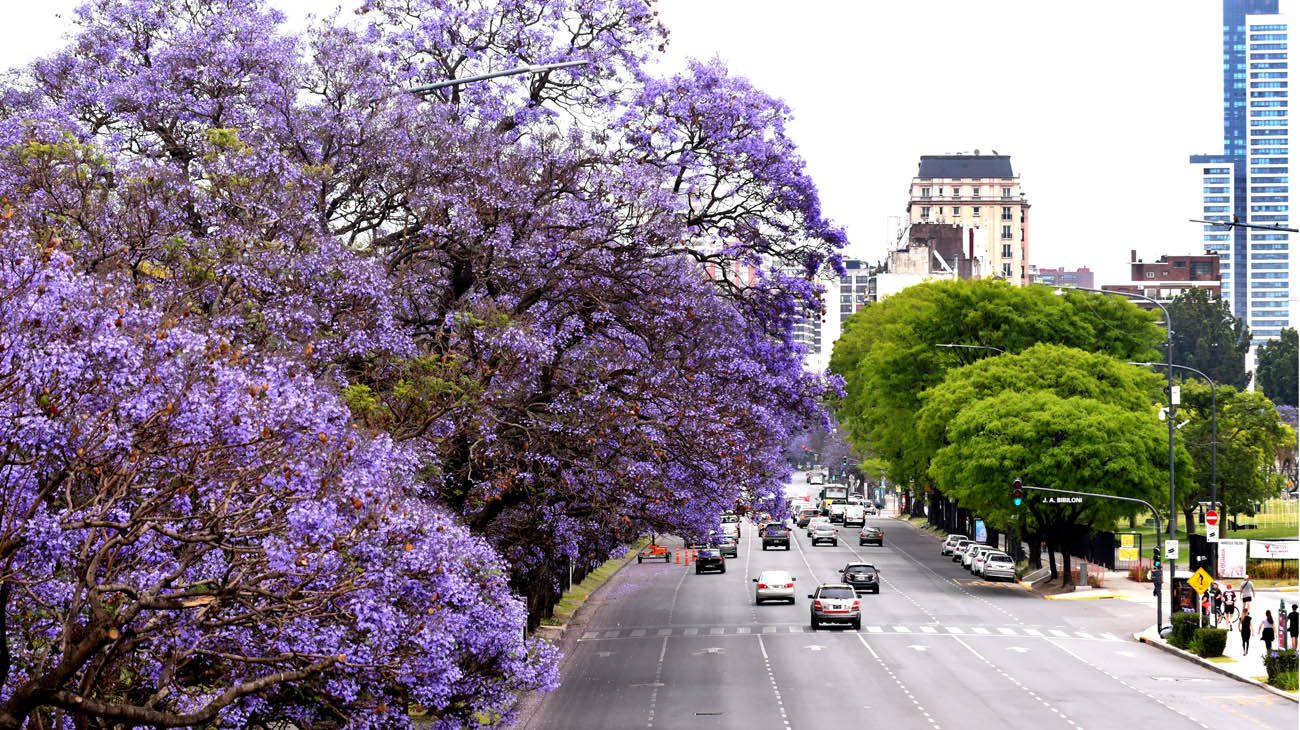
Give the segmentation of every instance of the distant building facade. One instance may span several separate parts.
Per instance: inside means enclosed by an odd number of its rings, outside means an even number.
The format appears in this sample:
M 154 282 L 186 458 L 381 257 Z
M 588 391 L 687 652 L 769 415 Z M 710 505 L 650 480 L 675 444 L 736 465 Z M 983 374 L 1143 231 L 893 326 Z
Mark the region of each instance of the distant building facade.
M 843 262 L 845 273 L 839 276 L 831 272 L 816 282 L 823 288 L 822 305 L 818 311 L 805 310 L 796 319 L 793 335 L 795 341 L 805 348 L 804 367 L 811 372 L 824 372 L 828 367 L 834 344 L 842 331 L 844 321 L 868 302 L 868 291 L 871 268 L 867 262 L 846 258 Z
M 1095 288 L 1094 273 L 1087 267 L 1082 267 L 1075 269 L 1071 269 L 1047 267 L 1031 267 L 1030 273 L 1031 283 L 1037 283 L 1054 286 L 1073 286 L 1085 288 Z
M 1145 262 L 1137 258 L 1137 251 L 1131 251 L 1129 282 L 1103 286 L 1105 290 L 1140 294 L 1165 303 L 1171 301 L 1184 291 L 1194 288 L 1208 289 L 1212 299 L 1219 299 L 1223 293 L 1219 255 L 1212 253 L 1201 255 L 1163 255 L 1155 262 Z M 1144 304 L 1140 301 L 1134 302 L 1139 305 Z
M 1203 249 L 1219 257 L 1222 293 L 1234 315 L 1247 323 L 1257 344 L 1276 338 L 1284 327 L 1294 326 L 1289 301 L 1296 299 L 1297 280 L 1289 269 L 1291 233 L 1262 227 L 1289 228 L 1289 22 L 1279 14 L 1279 0 L 1222 0 L 1222 26 L 1223 153 L 1190 156 L 1201 182 L 1203 228 Z M 1235 222 L 1258 227 L 1225 225 Z
M 971 259 L 984 259 L 990 266 L 979 274 L 981 278 L 1001 278 L 1021 287 L 1029 282 L 1029 206 L 1007 155 L 980 155 L 978 150 L 973 154 L 921 156 L 918 173 L 911 183 L 908 206 L 908 219 L 911 225 L 926 224 L 944 224 L 958 226 L 974 231 L 975 254 Z

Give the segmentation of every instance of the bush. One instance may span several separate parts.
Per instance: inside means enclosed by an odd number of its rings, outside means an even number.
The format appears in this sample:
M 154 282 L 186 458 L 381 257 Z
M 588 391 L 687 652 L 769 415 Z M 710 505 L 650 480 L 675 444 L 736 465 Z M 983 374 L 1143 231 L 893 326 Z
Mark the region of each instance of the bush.
M 1222 656 L 1227 640 L 1227 629 L 1207 628 L 1197 628 L 1193 633 L 1189 649 L 1200 657 L 1213 657 Z
M 1198 617 L 1196 613 L 1177 613 L 1172 615 L 1171 620 L 1172 629 L 1167 639 L 1169 644 L 1181 649 L 1188 649 L 1194 633 L 1198 627 Z
M 1274 650 L 1264 656 L 1264 663 L 1270 685 L 1285 689 L 1296 689 L 1298 665 L 1296 649 L 1290 650 Z M 1289 687 L 1283 684 L 1289 682 Z
M 1295 671 L 1283 672 L 1278 674 L 1270 684 L 1280 689 L 1290 691 L 1295 691 L 1299 688 L 1300 682 L 1300 675 Z

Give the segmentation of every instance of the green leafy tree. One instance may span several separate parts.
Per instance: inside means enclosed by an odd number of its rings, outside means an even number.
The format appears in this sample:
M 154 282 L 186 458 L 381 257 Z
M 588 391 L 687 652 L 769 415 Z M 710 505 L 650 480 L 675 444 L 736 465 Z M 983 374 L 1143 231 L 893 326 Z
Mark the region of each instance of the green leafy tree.
M 1282 476 L 1275 467 L 1277 455 L 1286 445 L 1294 442 L 1295 434 L 1281 419 L 1273 404 L 1259 391 L 1239 391 L 1234 388 L 1219 386 L 1217 393 L 1217 497 L 1229 514 L 1249 512 L 1255 503 L 1276 494 Z M 1211 500 L 1212 452 L 1211 394 L 1209 384 L 1188 380 L 1183 386 L 1179 420 L 1190 417 L 1188 424 L 1181 431 L 1196 466 L 1196 489 L 1185 494 L 1180 505 L 1187 525 L 1193 528 L 1192 516 L 1199 502 Z
M 1278 339 L 1267 342 L 1258 349 L 1257 377 L 1259 386 L 1274 403 L 1293 406 L 1300 404 L 1300 388 L 1297 381 L 1300 376 L 1300 344 L 1297 330 L 1293 328 L 1285 328 Z
M 924 393 L 918 420 L 925 451 L 932 454 L 930 472 L 940 489 L 999 528 L 1036 530 L 1046 536 L 1050 550 L 1063 552 L 1064 583 L 1070 583 L 1069 546 L 1093 524 L 1107 524 L 1134 510 L 1129 502 L 1091 498 L 1076 502 L 1054 500 L 1052 495 L 1030 491 L 1026 506 L 1015 508 L 1009 498 L 1011 480 L 1020 477 L 1026 485 L 1086 491 L 1143 499 L 1158 507 L 1168 496 L 1168 433 L 1157 418 L 1153 398 L 1159 391 L 1159 378 L 1109 357 L 1062 346 L 1038 345 L 1018 354 L 985 360 L 949 373 L 947 380 Z M 1193 488 L 1187 451 L 1176 442 L 1177 489 L 1180 494 Z
M 1120 297 L 1075 292 L 1057 297 L 1049 287 L 1014 287 L 999 280 L 933 282 L 914 286 L 859 311 L 850 318 L 832 353 L 831 370 L 845 378 L 845 396 L 839 407 L 840 420 L 856 448 L 886 462 L 889 476 L 896 483 L 927 480 L 929 454 L 919 444 L 915 418 L 923 391 L 943 381 L 949 370 L 998 354 L 994 351 L 938 348 L 937 343 L 993 346 L 1014 353 L 1041 342 L 1062 344 L 1123 359 L 1153 359 L 1159 356 L 1154 347 L 1165 339 L 1153 316 Z
M 1209 290 L 1198 287 L 1183 291 L 1168 306 L 1173 325 L 1174 362 L 1201 370 L 1221 385 L 1228 385 L 1241 389 L 1246 387 L 1250 378 L 1244 362 L 1253 337 L 1244 322 L 1233 316 L 1226 300 L 1211 298 Z

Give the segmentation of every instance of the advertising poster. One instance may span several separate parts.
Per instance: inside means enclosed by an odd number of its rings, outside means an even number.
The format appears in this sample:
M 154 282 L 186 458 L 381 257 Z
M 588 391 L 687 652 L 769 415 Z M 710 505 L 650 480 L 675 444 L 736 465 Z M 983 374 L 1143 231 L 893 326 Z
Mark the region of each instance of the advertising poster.
M 981 543 L 985 543 L 987 539 L 987 533 L 985 524 L 982 519 L 975 519 L 975 541 Z
M 1221 539 L 1218 544 L 1218 556 L 1217 573 L 1220 578 L 1243 578 L 1246 574 L 1247 550 L 1247 539 Z
M 1300 541 L 1292 540 L 1250 540 L 1249 554 L 1250 558 L 1265 559 L 1300 559 Z

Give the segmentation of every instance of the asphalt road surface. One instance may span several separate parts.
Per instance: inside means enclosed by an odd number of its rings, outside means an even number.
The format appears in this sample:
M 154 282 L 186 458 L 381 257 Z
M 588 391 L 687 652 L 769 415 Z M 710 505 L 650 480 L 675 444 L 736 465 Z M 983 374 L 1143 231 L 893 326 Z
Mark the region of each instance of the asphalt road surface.
M 695 575 L 694 569 L 671 563 L 629 563 L 606 587 L 564 664 L 561 687 L 544 698 L 523 725 L 531 730 L 582 730 L 738 728 L 758 730 L 859 727 L 938 729 L 1162 728 L 1297 728 L 1297 704 L 1131 640 L 1131 634 L 1154 622 L 1153 607 L 1123 600 L 1045 601 L 1013 583 L 985 583 L 939 554 L 938 540 L 901 521 L 867 518 L 884 530 L 885 546 L 858 547 L 855 528 L 841 528 L 839 545 L 811 547 L 803 531 L 796 529 L 791 551 L 762 550 L 754 525 L 744 524 L 738 558 L 728 560 L 727 573 Z M 862 629 L 810 629 L 808 594 L 819 581 L 837 581 L 837 571 L 852 560 L 874 563 L 884 579 L 880 595 L 862 595 Z M 754 605 L 752 577 L 769 567 L 790 570 L 797 578 L 797 603 Z

